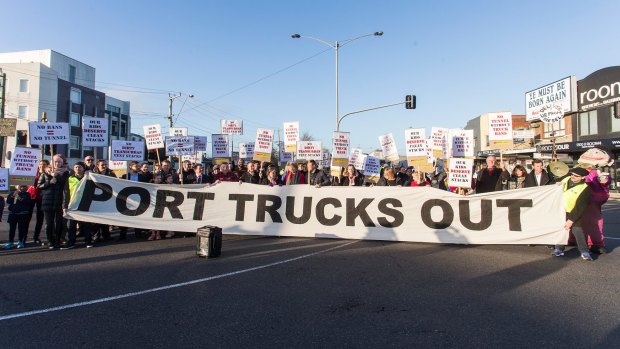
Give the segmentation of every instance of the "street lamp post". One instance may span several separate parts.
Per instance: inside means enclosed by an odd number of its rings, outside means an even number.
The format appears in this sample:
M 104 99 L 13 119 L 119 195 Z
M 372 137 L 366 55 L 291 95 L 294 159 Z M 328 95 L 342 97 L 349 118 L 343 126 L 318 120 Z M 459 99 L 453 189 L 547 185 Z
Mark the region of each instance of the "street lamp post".
M 349 39 L 344 40 L 333 43 L 318 38 L 296 34 L 290 35 L 294 39 L 304 38 L 313 40 L 319 42 L 332 48 L 335 50 L 335 59 L 336 67 L 335 71 L 336 79 L 336 131 L 339 131 L 339 123 L 340 119 L 339 114 L 339 75 L 338 71 L 339 65 L 339 49 L 345 45 L 351 42 L 365 37 L 374 36 L 382 36 L 384 32 L 379 31 L 369 34 L 363 35 Z

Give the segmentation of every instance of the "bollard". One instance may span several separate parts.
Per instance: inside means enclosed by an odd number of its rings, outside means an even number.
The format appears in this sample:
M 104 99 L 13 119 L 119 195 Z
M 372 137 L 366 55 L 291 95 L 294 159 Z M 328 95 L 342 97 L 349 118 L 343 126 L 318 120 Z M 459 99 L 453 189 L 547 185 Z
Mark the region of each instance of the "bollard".
M 196 236 L 197 236 L 197 254 L 199 257 L 212 258 L 218 257 L 221 253 L 222 243 L 222 229 L 218 227 L 212 226 L 203 226 L 205 227 L 198 228 Z

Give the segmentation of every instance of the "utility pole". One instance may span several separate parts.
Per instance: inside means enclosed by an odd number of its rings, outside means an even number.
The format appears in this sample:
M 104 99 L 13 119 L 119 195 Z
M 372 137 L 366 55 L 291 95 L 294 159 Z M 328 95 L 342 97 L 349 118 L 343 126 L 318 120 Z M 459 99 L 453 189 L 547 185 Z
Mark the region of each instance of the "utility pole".
M 3 72 L 1 68 L 0 69 L 0 118 L 4 119 L 5 115 L 5 97 L 6 77 L 6 73 Z M 5 154 L 4 147 L 5 136 L 0 136 L 0 154 Z M 0 165 L 1 167 L 4 163 L 4 156 L 0 155 L 3 158 L 0 158 Z

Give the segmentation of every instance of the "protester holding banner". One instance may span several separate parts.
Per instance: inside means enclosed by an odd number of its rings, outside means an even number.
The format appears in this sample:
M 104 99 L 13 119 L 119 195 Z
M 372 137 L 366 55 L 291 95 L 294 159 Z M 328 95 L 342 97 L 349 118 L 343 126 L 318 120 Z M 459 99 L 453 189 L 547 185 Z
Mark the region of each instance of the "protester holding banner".
M 353 164 L 350 164 L 345 168 L 343 170 L 341 182 L 341 186 L 363 186 L 364 180 L 364 176 L 358 172 Z
M 129 173 L 121 175 L 121 179 L 127 180 L 135 182 L 148 183 L 149 181 L 148 176 L 144 175 L 137 161 L 131 161 L 129 165 Z M 128 228 L 123 225 L 120 229 L 120 233 L 117 241 L 121 241 L 126 239 Z M 144 231 L 144 229 L 134 228 L 134 233 L 136 237 L 141 237 Z M 148 165 L 147 168 L 148 171 Z
M 149 166 L 147 162 L 143 162 L 140 166 L 140 172 L 145 182 L 150 183 L 154 182 L 153 181 L 153 175 L 149 170 Z
M 235 173 L 230 171 L 229 164 L 225 162 L 219 165 L 219 171 L 214 177 L 215 182 L 237 182 L 239 181 L 239 177 Z
M 402 166 L 397 168 L 396 175 L 399 180 L 400 184 L 401 182 L 403 186 L 410 186 L 411 178 L 407 173 L 407 168 L 404 166 Z
M 161 170 L 157 173 L 154 174 L 154 177 L 158 176 L 160 177 L 159 182 L 166 184 L 179 184 L 179 177 L 177 173 L 172 169 L 170 161 L 166 159 L 161 162 Z
M 179 176 L 181 181 L 181 184 L 193 184 L 195 181 L 195 173 L 189 160 L 184 160 L 182 164 L 182 167 L 179 172 Z
M 412 180 L 410 184 L 411 188 L 412 187 L 431 186 L 431 183 L 427 181 L 425 175 L 420 171 L 414 171 L 412 175 Z
M 21 248 L 25 247 L 27 227 L 27 219 L 28 221 L 31 205 L 31 198 L 26 185 L 17 185 L 17 190 L 10 193 L 7 198 L 6 201 L 8 205 L 9 213 L 8 217 L 9 229 L 9 241 L 4 245 L 4 249 L 10 249 L 14 247 L 14 243 L 16 228 L 18 231 L 18 241 L 17 248 Z
M 84 167 L 85 172 L 92 171 L 96 172 L 97 174 L 96 167 L 94 160 L 94 157 L 91 155 L 87 155 L 84 159 L 85 169 Z
M 43 191 L 42 202 L 42 211 L 43 209 L 46 225 L 46 231 L 49 247 L 51 249 L 60 248 L 61 239 L 64 231 L 63 209 L 67 207 L 69 195 L 69 189 L 68 185 L 69 171 L 68 171 L 65 158 L 63 154 L 57 154 L 53 156 L 53 166 L 48 166 L 46 172 L 41 175 L 37 187 Z
M 295 163 L 290 162 L 286 164 L 287 168 L 287 171 L 284 176 L 283 182 L 287 185 L 306 184 L 305 176 L 302 172 L 298 171 L 298 165 Z
M 522 165 L 516 165 L 513 170 L 511 176 L 508 181 L 505 189 L 509 190 L 525 188 L 525 183 L 527 171 Z
M 240 179 L 241 178 L 242 178 L 245 172 L 247 171 L 245 166 L 244 165 L 244 160 L 241 158 L 240 157 L 237 161 L 237 165 L 235 166 L 234 171 Z
M 208 178 L 207 177 L 203 171 L 203 166 L 201 163 L 197 163 L 194 167 L 194 182 L 192 183 L 187 183 L 190 184 L 196 184 L 211 183 L 210 179 Z
M 240 182 L 247 183 L 255 184 L 259 184 L 260 182 L 259 174 L 255 167 L 256 166 L 255 162 L 251 161 L 250 160 L 247 164 L 247 170 L 242 174 L 240 178 Z
M 403 184 L 402 179 L 397 177 L 396 177 L 394 169 L 392 167 L 388 167 L 384 169 L 382 177 L 379 180 L 376 185 L 379 186 L 402 186 Z
M 324 186 L 331 186 L 331 181 L 328 177 L 323 170 L 319 170 L 315 160 L 309 160 L 307 164 L 308 172 L 307 176 L 309 185 L 313 186 L 317 188 Z
M 588 247 L 582 226 L 582 220 L 590 199 L 591 189 L 585 182 L 585 178 L 589 173 L 586 169 L 578 167 L 569 170 L 570 176 L 563 179 L 561 183 L 563 192 L 565 211 L 566 209 L 566 221 L 563 228 L 571 233 L 574 237 L 577 243 L 578 248 L 581 253 L 582 259 L 590 261 L 593 260 L 589 253 Z M 564 245 L 556 245 L 552 254 L 559 257 L 564 255 Z
M 49 161 L 44 159 L 39 161 L 37 173 L 34 180 L 34 185 L 29 187 L 28 191 L 31 197 L 31 207 L 29 216 L 27 224 L 29 226 L 32 216 L 36 208 L 36 219 L 33 239 L 34 243 L 39 245 L 41 244 L 40 235 L 43 226 L 44 218 L 44 213 L 42 209 L 42 191 L 36 187 L 41 176 L 49 165 Z
M 270 186 L 272 187 L 276 186 L 280 186 L 284 185 L 279 175 L 276 167 L 272 166 L 268 166 L 266 171 L 267 173 L 266 177 L 265 177 L 261 180 L 261 184 Z
M 99 174 L 111 177 L 117 178 L 116 173 L 115 175 L 113 171 L 109 169 L 107 165 L 107 161 L 103 159 L 101 159 L 97 161 L 96 169 L 93 171 Z
M 526 188 L 554 184 L 553 180 L 551 178 L 548 173 L 544 169 L 542 160 L 538 159 L 534 159 L 532 163 L 533 169 L 530 173 L 527 174 L 524 185 Z
M 487 168 L 479 171 L 476 179 L 475 186 L 476 193 L 484 193 L 497 191 L 501 191 L 505 182 L 509 179 L 510 175 L 500 162 L 500 167 L 496 167 L 496 157 L 490 154 L 486 159 Z
M 68 243 L 60 248 L 64 250 L 74 248 L 76 240 L 78 225 L 79 224 L 80 233 L 84 236 L 87 247 L 92 246 L 91 227 L 89 223 L 85 222 L 79 222 L 71 218 L 68 225 Z M 83 178 L 85 173 L 85 169 L 86 165 L 82 162 L 76 162 L 73 167 L 73 174 L 69 176 L 68 180 L 69 192 L 69 199 L 74 195 L 76 187 Z

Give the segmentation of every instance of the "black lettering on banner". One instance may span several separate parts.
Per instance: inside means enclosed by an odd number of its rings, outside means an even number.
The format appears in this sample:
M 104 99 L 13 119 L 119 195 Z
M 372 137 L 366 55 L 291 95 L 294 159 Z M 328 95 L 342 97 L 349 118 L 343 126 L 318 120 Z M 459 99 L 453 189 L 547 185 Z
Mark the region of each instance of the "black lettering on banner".
M 118 212 L 126 216 L 138 216 L 144 213 L 148 208 L 150 204 L 150 194 L 148 190 L 140 187 L 125 187 L 118 192 L 116 199 L 116 208 Z M 127 204 L 128 197 L 137 194 L 140 198 L 140 199 L 137 209 L 128 209 Z
M 472 230 L 481 231 L 487 229 L 491 225 L 492 221 L 492 200 L 481 200 L 481 215 L 480 222 L 476 223 L 471 221 L 471 212 L 469 203 L 473 200 L 459 200 L 459 215 L 461 224 L 466 228 Z
M 311 217 L 312 203 L 312 197 L 304 197 L 303 204 L 303 209 L 301 217 L 295 217 L 295 196 L 287 196 L 286 207 L 286 217 L 288 221 L 294 224 L 303 224 L 307 222 Z
M 236 210 L 235 220 L 238 221 L 244 221 L 245 211 L 245 202 L 248 201 L 254 201 L 254 196 L 251 194 L 230 194 L 229 196 L 229 200 L 233 200 L 237 201 Z
M 403 207 L 402 203 L 398 200 L 393 198 L 387 198 L 380 201 L 378 205 L 378 210 L 382 213 L 386 215 L 390 216 L 394 219 L 391 223 L 384 217 L 378 217 L 377 220 L 381 226 L 391 228 L 395 227 L 399 227 L 403 223 L 404 219 L 404 215 L 399 211 L 393 208 L 388 207 L 387 205 L 391 205 L 393 207 Z
M 112 196 L 113 191 L 111 186 L 107 184 L 103 183 L 97 183 L 91 180 L 86 180 L 81 200 L 78 206 L 77 211 L 84 211 L 89 212 L 92 201 L 99 201 L 103 202 L 109 200 Z M 95 190 L 100 188 L 101 193 L 95 195 Z
M 203 220 L 204 206 L 206 200 L 214 200 L 215 194 L 211 192 L 204 193 L 200 192 L 188 192 L 187 197 L 191 199 L 196 199 L 193 216 L 193 220 Z
M 155 207 L 153 215 L 153 218 L 163 218 L 164 209 L 168 208 L 172 218 L 175 219 L 184 219 L 178 207 L 183 203 L 184 199 L 183 193 L 175 191 L 167 190 L 157 190 L 156 197 Z M 168 196 L 174 199 L 171 201 L 167 201 Z
M 497 199 L 496 202 L 497 207 L 508 207 L 508 213 L 509 231 L 522 231 L 520 215 L 520 211 L 521 207 L 533 207 L 533 200 L 529 199 Z
M 355 205 L 355 198 L 348 198 L 346 202 L 346 226 L 355 226 L 355 220 L 359 215 L 365 227 L 375 227 L 375 225 L 365 210 L 370 204 L 374 199 L 370 198 L 366 198 L 361 200 L 357 207 Z
M 282 223 L 282 219 L 280 215 L 277 211 L 282 205 L 282 200 L 279 196 L 273 195 L 258 195 L 257 203 L 256 222 L 265 222 L 265 213 L 269 213 L 269 214 L 273 223 Z M 273 204 L 267 205 L 267 201 L 269 201 Z
M 324 198 L 319 200 L 316 206 L 316 217 L 320 224 L 327 226 L 332 226 L 337 225 L 341 220 L 343 218 L 339 215 L 335 215 L 331 218 L 326 218 L 325 213 L 325 208 L 327 205 L 331 205 L 337 208 L 343 207 L 341 203 L 338 199 L 334 198 Z
M 452 208 L 449 203 L 443 200 L 439 199 L 432 199 L 427 201 L 422 205 L 421 212 L 421 217 L 424 224 L 430 228 L 437 229 L 444 229 L 450 226 L 454 218 L 454 212 Z M 443 210 L 443 217 L 441 221 L 437 222 L 433 221 L 431 214 L 431 209 L 437 206 Z

